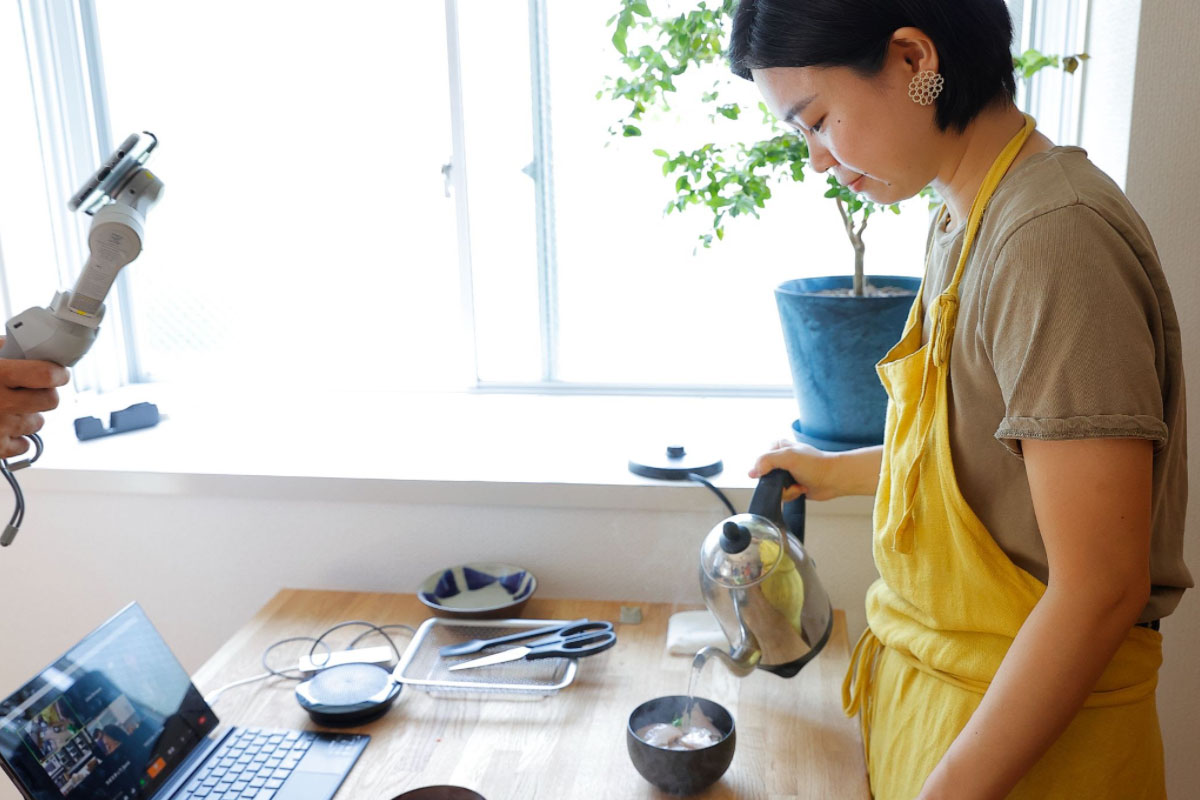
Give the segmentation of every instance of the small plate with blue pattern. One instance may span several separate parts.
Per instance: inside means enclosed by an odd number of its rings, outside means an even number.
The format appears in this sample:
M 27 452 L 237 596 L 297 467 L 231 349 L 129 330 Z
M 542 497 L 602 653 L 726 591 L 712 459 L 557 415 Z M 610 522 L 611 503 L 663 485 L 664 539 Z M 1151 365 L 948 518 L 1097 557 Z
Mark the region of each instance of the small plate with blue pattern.
M 437 571 L 424 581 L 418 591 L 418 598 L 438 616 L 454 618 L 502 618 L 517 617 L 538 585 L 532 573 L 520 567 L 496 563 L 469 563 Z

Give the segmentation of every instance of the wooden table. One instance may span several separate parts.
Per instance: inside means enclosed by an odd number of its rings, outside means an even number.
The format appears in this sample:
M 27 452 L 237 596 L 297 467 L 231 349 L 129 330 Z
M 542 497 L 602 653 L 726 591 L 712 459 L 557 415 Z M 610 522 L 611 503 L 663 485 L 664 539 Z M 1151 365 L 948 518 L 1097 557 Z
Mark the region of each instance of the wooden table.
M 352 730 L 372 734 L 371 742 L 338 793 L 337 800 L 386 800 L 415 787 L 450 783 L 474 789 L 490 800 L 573 800 L 668 798 L 638 775 L 626 752 L 625 731 L 630 711 L 650 698 L 687 693 L 691 658 L 668 655 L 665 645 L 668 617 L 682 606 L 643 603 L 641 624 L 616 624 L 618 644 L 607 652 L 580 660 L 574 683 L 557 694 L 538 700 L 485 700 L 433 697 L 408 686 L 384 718 Z M 765 800 L 868 798 L 868 791 L 858 721 L 842 715 L 840 688 L 849 657 L 844 615 L 836 611 L 834 631 L 823 653 L 788 681 L 762 671 L 737 680 L 722 666 L 707 666 L 698 693 L 729 708 L 738 726 L 737 748 L 731 767 L 717 784 L 696 797 Z M 200 668 L 193 680 L 204 694 L 239 679 L 262 673 L 260 658 L 269 643 L 291 636 L 315 635 L 337 622 L 350 619 L 417 625 L 430 614 L 412 595 L 282 590 Z M 273 679 L 227 690 L 214 705 L 223 723 L 263 727 L 316 728 L 294 700 L 294 682 Z M 618 619 L 621 603 L 533 598 L 522 616 L 543 619 Z M 332 643 L 344 647 L 355 632 L 347 628 L 347 638 Z

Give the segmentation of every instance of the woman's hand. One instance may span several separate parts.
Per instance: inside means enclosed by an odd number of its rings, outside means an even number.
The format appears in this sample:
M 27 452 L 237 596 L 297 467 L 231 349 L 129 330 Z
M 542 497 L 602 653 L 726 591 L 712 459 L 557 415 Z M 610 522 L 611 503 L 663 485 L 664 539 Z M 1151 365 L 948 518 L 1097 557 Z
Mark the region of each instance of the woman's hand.
M 59 400 L 56 388 L 65 385 L 69 379 L 68 369 L 51 362 L 15 359 L 0 359 L 0 458 L 11 458 L 27 451 L 31 443 L 23 437 L 41 430 L 44 422 L 41 412 L 56 409 Z
M 759 457 L 748 476 L 758 478 L 774 469 L 786 469 L 797 482 L 783 493 L 783 501 L 791 501 L 804 494 L 810 499 L 820 501 L 846 495 L 862 495 L 873 496 L 877 488 L 883 447 L 877 446 L 841 452 L 828 452 L 819 450 L 806 444 L 785 440 L 778 440 L 770 451 Z

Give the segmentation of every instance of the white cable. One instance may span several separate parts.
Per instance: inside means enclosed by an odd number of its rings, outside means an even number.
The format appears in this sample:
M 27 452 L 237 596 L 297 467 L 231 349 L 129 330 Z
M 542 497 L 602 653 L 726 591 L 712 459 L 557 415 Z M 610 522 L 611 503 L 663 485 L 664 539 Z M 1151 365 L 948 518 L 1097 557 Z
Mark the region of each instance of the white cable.
M 347 625 L 365 625 L 371 629 L 352 640 L 349 650 L 366 636 L 377 633 L 388 641 L 396 657 L 400 659 L 400 653 L 391 637 L 383 631 L 387 629 L 403 629 L 411 634 L 415 632 L 411 626 L 400 624 L 392 624 L 379 626 L 363 621 L 349 621 L 340 623 L 328 629 L 317 638 L 307 637 L 290 637 L 276 642 L 269 646 L 262 656 L 263 666 L 268 670 L 259 675 L 230 683 L 206 695 L 203 700 L 211 707 L 226 690 L 276 676 L 293 680 L 301 680 L 302 676 L 293 676 L 285 674 L 287 670 L 281 671 L 272 669 L 266 662 L 271 652 L 282 645 L 300 641 L 313 641 L 309 654 L 310 660 L 319 645 L 325 647 L 327 659 L 332 651 L 323 640 L 330 633 Z M 0 467 L 5 463 L 0 460 Z
M 259 681 L 271 677 L 273 673 L 266 672 L 260 675 L 236 681 L 228 684 L 210 693 L 204 697 L 204 701 L 210 706 L 214 705 L 221 695 L 227 690 L 239 686 Z

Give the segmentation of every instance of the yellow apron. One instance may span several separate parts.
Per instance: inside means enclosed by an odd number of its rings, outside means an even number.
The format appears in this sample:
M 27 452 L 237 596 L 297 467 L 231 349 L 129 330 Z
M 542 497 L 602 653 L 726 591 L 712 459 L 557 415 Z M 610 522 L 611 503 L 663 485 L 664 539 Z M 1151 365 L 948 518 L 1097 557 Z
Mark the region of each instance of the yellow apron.
M 874 513 L 873 553 L 880 576 L 866 594 L 868 628 L 857 644 L 842 692 L 846 714 L 860 716 L 870 782 L 876 800 L 912 800 L 978 705 L 1018 631 L 1044 592 L 1045 585 L 1010 561 L 963 498 L 953 471 L 947 409 L 949 359 L 956 318 L 959 282 L 989 199 L 1035 126 L 1029 116 L 1024 127 L 997 158 L 972 204 L 961 254 L 950 286 L 931 304 L 932 334 L 924 345 L 922 294 L 913 303 L 901 340 L 876 367 L 889 396 L 881 472 Z M 1161 635 L 1148 628 L 1134 627 L 1072 724 L 1010 794 L 1010 798 L 1161 798 L 1165 796 L 1161 742 L 1154 695 L 1161 658 Z

